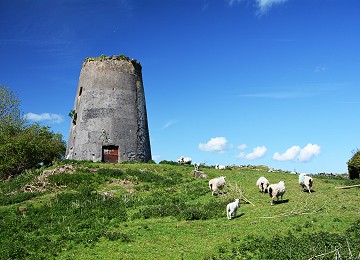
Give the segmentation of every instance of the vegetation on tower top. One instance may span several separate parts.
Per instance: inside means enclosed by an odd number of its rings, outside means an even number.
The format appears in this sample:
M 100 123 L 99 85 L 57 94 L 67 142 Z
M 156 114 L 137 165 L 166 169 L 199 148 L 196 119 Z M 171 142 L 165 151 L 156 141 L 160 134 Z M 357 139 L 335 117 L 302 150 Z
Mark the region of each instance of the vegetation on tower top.
M 87 63 L 85 62 L 98 61 L 116 60 L 124 60 L 137 63 L 141 64 L 136 60 L 134 59 L 131 59 L 125 55 L 123 54 L 117 55 L 107 56 L 103 54 L 101 56 L 97 57 L 89 57 L 85 58 L 83 64 Z

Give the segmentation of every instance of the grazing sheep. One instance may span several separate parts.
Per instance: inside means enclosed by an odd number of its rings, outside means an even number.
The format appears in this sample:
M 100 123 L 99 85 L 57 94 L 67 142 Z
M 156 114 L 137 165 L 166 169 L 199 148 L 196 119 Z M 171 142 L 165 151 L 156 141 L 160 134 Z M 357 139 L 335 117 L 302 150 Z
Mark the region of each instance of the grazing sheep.
M 196 161 L 194 164 L 194 169 L 195 171 L 199 171 L 199 165 Z
M 207 178 L 207 175 L 202 171 L 196 170 L 192 170 L 191 173 L 192 177 L 197 178 Z
M 275 205 L 274 204 L 275 197 L 277 200 L 277 202 L 280 196 L 282 201 L 283 198 L 282 198 L 285 192 L 285 182 L 283 181 L 278 182 L 280 183 L 274 184 L 269 185 L 268 190 L 268 192 L 271 198 L 271 205 Z
M 304 192 L 305 188 L 307 189 L 310 194 L 311 192 L 311 188 L 313 184 L 313 180 L 312 177 L 308 176 L 307 176 L 303 173 L 299 175 L 299 183 L 302 187 L 302 188 Z
M 212 192 L 212 195 L 214 195 L 214 193 L 218 190 L 223 189 L 226 183 L 225 178 L 227 177 L 222 176 L 221 177 L 215 178 L 210 180 L 209 183 L 209 187 Z
M 178 163 L 181 164 L 188 164 L 190 165 L 192 161 L 192 159 L 188 157 L 180 156 L 179 160 L 178 158 Z
M 226 169 L 226 166 L 217 164 L 215 165 L 215 169 L 220 169 L 221 170 Z
M 234 219 L 236 216 L 237 210 L 239 206 L 239 199 L 235 199 L 235 201 L 228 204 L 226 209 L 227 217 L 230 221 L 232 217 L 232 212 L 234 215 Z
M 262 177 L 259 178 L 256 183 L 256 186 L 258 186 L 261 193 L 264 194 L 265 194 L 268 186 L 269 186 L 269 182 L 266 178 L 262 176 Z

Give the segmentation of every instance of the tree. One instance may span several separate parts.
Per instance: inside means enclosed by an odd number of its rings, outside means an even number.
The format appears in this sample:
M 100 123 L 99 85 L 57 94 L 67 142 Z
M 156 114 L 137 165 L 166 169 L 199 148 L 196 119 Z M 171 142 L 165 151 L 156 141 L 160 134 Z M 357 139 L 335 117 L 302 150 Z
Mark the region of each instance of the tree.
M 0 127 L 6 127 L 10 125 L 14 125 L 18 126 L 23 125 L 24 121 L 21 117 L 20 109 L 19 108 L 20 102 L 16 95 L 7 87 L 0 84 Z
M 19 115 L 21 115 L 19 107 L 20 103 L 15 94 L 7 87 L 0 85 L 0 166 L 0 178 L 6 178 L 9 176 L 20 174 L 25 170 L 31 168 L 36 167 L 41 164 L 47 165 L 51 164 L 52 160 L 56 158 L 62 158 L 66 149 L 66 144 L 62 139 L 62 135 L 53 133 L 49 127 L 36 124 L 30 124 Z
M 360 150 L 357 150 L 353 152 L 353 155 L 351 159 L 347 162 L 348 166 L 349 178 L 352 179 L 359 178 L 360 172 Z

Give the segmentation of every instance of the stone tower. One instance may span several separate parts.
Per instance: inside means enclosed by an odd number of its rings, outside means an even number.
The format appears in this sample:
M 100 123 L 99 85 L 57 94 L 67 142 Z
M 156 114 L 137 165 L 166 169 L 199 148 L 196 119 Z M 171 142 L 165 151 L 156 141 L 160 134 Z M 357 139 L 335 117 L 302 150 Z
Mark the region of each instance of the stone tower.
M 142 68 L 140 63 L 135 60 L 131 60 L 123 55 L 106 57 L 102 56 L 99 58 L 88 58 L 83 62 L 76 94 L 66 154 L 66 159 L 98 161 L 116 163 L 124 161 L 133 161 L 146 162 L 151 159 L 151 153 L 144 91 L 142 79 Z

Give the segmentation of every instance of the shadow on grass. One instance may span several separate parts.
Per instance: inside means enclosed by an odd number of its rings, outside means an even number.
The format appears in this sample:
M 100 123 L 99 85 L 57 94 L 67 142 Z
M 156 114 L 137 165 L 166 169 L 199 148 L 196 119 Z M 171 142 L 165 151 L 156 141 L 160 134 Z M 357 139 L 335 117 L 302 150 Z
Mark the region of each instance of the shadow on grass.
M 303 189 L 302 192 L 306 193 L 310 193 L 309 192 L 307 189 Z M 317 192 L 311 189 L 310 191 L 311 193 L 315 192 Z
M 284 200 L 274 201 L 274 205 L 277 204 L 281 204 L 290 202 L 289 201 L 289 199 L 282 199 Z
M 236 217 L 232 217 L 231 220 L 242 217 L 242 216 L 246 214 L 244 213 L 239 213 L 241 214 L 237 214 Z

